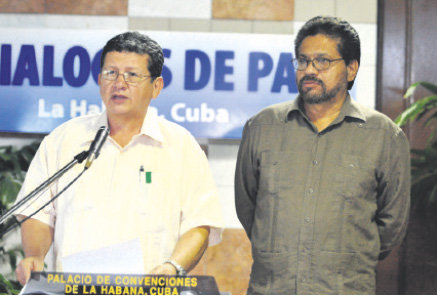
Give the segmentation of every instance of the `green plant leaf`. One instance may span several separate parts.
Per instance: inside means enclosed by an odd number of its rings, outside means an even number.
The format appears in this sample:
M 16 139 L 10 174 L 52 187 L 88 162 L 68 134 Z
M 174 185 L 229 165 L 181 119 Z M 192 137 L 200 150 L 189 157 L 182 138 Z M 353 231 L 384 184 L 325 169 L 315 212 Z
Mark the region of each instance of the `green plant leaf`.
M 437 107 L 437 95 L 433 95 L 433 96 L 426 97 L 419 100 L 415 102 L 411 105 L 395 119 L 395 123 L 399 126 L 403 126 L 404 125 L 409 121 L 414 121 L 418 116 L 420 114 L 428 112 L 431 107 L 431 109 Z
M 14 288 L 13 284 L 8 280 L 1 274 L 0 275 L 0 290 L 2 293 L 11 295 L 11 294 L 15 295 L 19 294 L 20 291 Z M 5 291 L 2 291 L 3 290 Z
M 11 171 L 16 172 L 21 170 L 18 155 L 17 150 L 11 146 L 3 146 L 3 151 L 0 156 L 3 160 L 3 164 L 1 168 L 1 171 Z
M 39 145 L 40 144 L 36 142 L 18 149 L 12 146 L 0 146 L 0 213 L 2 213 L 11 207 L 16 198 L 16 197 L 24 179 L 25 174 L 34 155 Z M 9 264 L 12 270 L 14 270 L 17 264 L 18 256 L 23 256 L 23 252 L 21 246 L 10 249 L 5 249 L 4 242 L 0 234 L 0 265 Z M 12 280 L 10 281 L 0 274 L 0 294 L 18 294 L 21 287 L 19 283 Z M 12 217 L 0 226 L 0 231 L 7 229 L 13 224 L 15 223 Z
M 7 251 L 7 254 L 9 258 L 9 262 L 12 270 L 15 270 L 17 266 L 17 257 L 23 255 L 23 252 L 21 248 L 20 247 L 16 247 Z
M 422 82 L 418 82 L 414 83 L 409 87 L 404 95 L 404 98 L 408 98 L 409 97 L 413 94 L 415 90 L 418 86 L 422 86 L 433 93 L 437 94 L 437 85 L 424 81 L 420 81 Z
M 429 102 L 422 107 L 422 110 L 418 115 L 416 119 L 416 121 L 418 121 L 422 119 L 424 116 L 433 112 L 433 109 L 437 108 L 437 99 L 436 100 Z M 432 119 L 433 118 L 432 114 L 431 116 L 428 116 Z M 425 125 L 428 120 L 422 125 L 426 126 Z M 435 97 L 437 98 L 437 96 L 432 96 Z
M 23 171 L 27 171 L 28 167 L 36 152 L 40 144 L 40 142 L 34 142 L 21 148 L 18 152 L 18 156 L 20 160 L 21 168 Z
M 22 183 L 22 181 L 17 179 L 13 174 L 9 172 L 6 172 L 2 174 L 2 178 L 0 180 L 0 201 L 6 209 L 9 209 L 13 202 L 14 202 L 17 195 L 21 187 Z
M 433 93 L 437 94 L 437 85 L 435 85 L 435 84 L 424 81 L 419 83 L 421 84 L 420 85 L 422 86 Z
M 434 120 L 436 120 L 437 118 L 437 109 L 435 113 L 434 111 L 434 114 L 433 114 L 426 119 L 423 125 L 426 127 L 429 127 L 433 121 Z
M 0 159 L 5 162 L 8 163 L 11 161 L 14 156 L 14 155 L 11 154 L 11 147 L 2 147 L 3 152 L 0 153 Z
M 404 98 L 407 98 L 411 96 L 414 92 L 417 87 L 421 82 L 418 82 L 414 83 L 409 87 L 404 95 Z
M 418 105 L 414 103 L 403 112 L 397 117 L 396 117 L 394 121 L 397 125 L 401 127 L 405 125 L 408 121 L 410 121 L 414 120 L 421 110 Z

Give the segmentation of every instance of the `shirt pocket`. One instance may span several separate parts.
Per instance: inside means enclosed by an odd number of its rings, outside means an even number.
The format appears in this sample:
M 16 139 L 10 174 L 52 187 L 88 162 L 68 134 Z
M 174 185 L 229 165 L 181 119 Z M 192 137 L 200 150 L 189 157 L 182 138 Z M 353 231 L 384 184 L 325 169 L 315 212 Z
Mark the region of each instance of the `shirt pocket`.
M 260 155 L 260 159 L 259 172 L 260 170 L 259 179 L 259 186 L 258 191 L 261 196 L 276 194 L 278 190 L 278 173 L 279 173 L 278 169 L 280 161 L 280 153 L 276 152 L 268 151 L 263 151 Z
M 296 262 L 295 255 L 286 252 L 280 253 L 261 252 L 253 250 L 253 257 L 254 261 L 250 278 L 248 294 L 295 294 L 295 277 L 294 272 L 291 272 L 292 268 Z
M 363 255 L 355 252 L 321 252 L 315 256 L 314 265 L 314 290 L 315 294 L 345 294 L 349 295 L 354 294 L 375 294 L 375 277 L 376 261 L 369 262 L 367 259 L 363 259 Z
M 292 187 L 295 182 L 293 175 L 299 173 L 293 165 L 291 161 L 295 159 L 295 153 L 291 151 L 262 151 L 260 159 L 260 169 L 258 193 L 256 200 L 256 205 L 255 216 L 251 236 L 252 242 L 258 250 L 262 250 L 268 252 L 285 252 L 288 248 L 288 238 L 294 235 L 290 232 L 292 228 L 288 226 L 293 222 L 290 217 L 297 217 L 296 211 L 297 207 L 292 195 Z
M 346 291 L 344 286 L 345 282 L 348 283 L 353 280 L 359 279 L 357 269 L 357 254 L 353 252 L 320 252 L 315 258 L 314 278 L 313 281 L 316 294 L 346 294 L 344 293 L 348 294 L 352 291 Z
M 260 171 L 258 192 L 266 194 L 276 194 L 280 191 L 291 189 L 296 183 L 301 181 L 301 171 L 299 171 L 299 154 L 294 151 L 288 150 L 283 151 L 265 151 L 261 152 L 259 169 Z
M 338 196 L 341 198 L 340 202 L 343 203 L 343 212 L 346 214 L 350 214 L 359 213 L 366 208 L 369 202 L 376 204 L 376 200 L 367 200 L 374 197 L 377 185 L 375 167 L 371 162 L 361 156 L 344 154 L 339 159 L 336 172 L 334 176 L 333 184 Z
M 136 210 L 140 216 L 150 216 L 160 208 L 162 201 L 164 192 L 159 192 L 159 188 L 161 180 L 160 173 L 155 171 L 150 172 L 144 172 L 144 174 L 140 176 L 139 186 L 139 190 L 137 198 L 137 206 Z
M 152 171 L 150 176 L 143 175 L 140 179 L 140 183 L 138 196 L 136 198 L 137 203 L 132 210 L 133 214 L 136 212 L 138 216 L 138 223 L 137 230 L 143 238 L 146 238 L 148 246 L 155 248 L 162 248 L 162 244 L 164 243 L 163 238 L 168 230 L 166 227 L 166 223 L 169 219 L 173 221 L 174 217 L 166 217 L 170 213 L 169 208 L 165 203 L 165 192 L 162 191 L 163 186 L 162 182 L 161 173 L 156 171 Z

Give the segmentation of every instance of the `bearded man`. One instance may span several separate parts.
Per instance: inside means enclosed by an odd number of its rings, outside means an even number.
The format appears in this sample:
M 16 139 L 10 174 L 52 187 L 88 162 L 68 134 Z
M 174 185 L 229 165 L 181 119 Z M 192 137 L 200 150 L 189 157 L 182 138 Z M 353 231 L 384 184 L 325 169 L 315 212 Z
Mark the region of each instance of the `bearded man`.
M 375 294 L 375 276 L 377 263 L 395 246 L 402 242 L 408 222 L 410 191 L 410 163 L 409 146 L 404 133 L 387 116 L 359 104 L 352 99 L 348 91 L 352 87 L 360 65 L 360 40 L 356 30 L 348 23 L 335 17 L 315 17 L 307 22 L 298 33 L 295 42 L 295 57 L 293 61 L 299 93 L 296 100 L 268 107 L 248 120 L 245 126 L 238 156 L 235 179 L 235 193 L 237 214 L 252 244 L 253 263 L 248 293 L 275 294 Z

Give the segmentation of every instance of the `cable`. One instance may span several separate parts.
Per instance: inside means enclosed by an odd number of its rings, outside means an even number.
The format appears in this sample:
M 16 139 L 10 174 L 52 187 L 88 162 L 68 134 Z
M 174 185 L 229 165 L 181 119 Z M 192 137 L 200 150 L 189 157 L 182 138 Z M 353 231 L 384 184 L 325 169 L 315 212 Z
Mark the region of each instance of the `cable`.
M 59 192 L 51 199 L 47 202 L 41 207 L 31 214 L 21 221 L 18 221 L 15 217 L 15 220 L 16 224 L 14 224 L 4 231 L 0 236 L 0 237 L 4 235 L 15 228 L 17 225 L 19 226 L 26 221 L 35 215 L 44 208 L 48 205 L 55 200 L 63 193 L 73 184 L 81 177 L 86 170 L 85 168 L 81 173 L 77 176 Z

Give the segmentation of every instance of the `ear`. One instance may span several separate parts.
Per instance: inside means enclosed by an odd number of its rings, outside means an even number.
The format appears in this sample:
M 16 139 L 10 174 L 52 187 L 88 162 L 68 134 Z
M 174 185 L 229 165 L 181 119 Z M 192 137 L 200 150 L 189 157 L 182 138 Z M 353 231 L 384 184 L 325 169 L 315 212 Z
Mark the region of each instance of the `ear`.
M 152 97 L 153 99 L 157 98 L 164 86 L 164 82 L 162 77 L 161 76 L 156 78 L 155 79 L 152 84 L 153 84 L 153 88 Z
M 100 87 L 101 83 L 101 75 L 99 72 L 98 77 L 98 84 Z
M 358 71 L 359 65 L 357 60 L 353 60 L 346 66 L 347 68 L 347 78 L 349 82 L 354 80 L 356 76 Z

